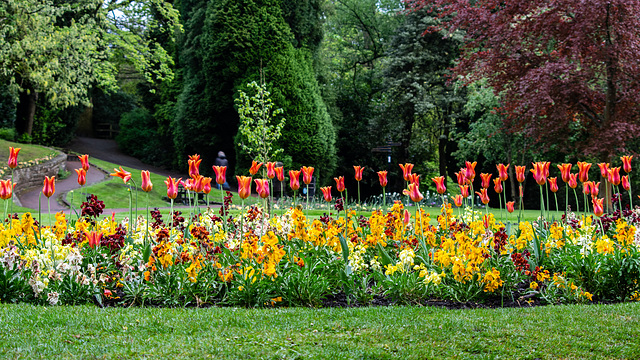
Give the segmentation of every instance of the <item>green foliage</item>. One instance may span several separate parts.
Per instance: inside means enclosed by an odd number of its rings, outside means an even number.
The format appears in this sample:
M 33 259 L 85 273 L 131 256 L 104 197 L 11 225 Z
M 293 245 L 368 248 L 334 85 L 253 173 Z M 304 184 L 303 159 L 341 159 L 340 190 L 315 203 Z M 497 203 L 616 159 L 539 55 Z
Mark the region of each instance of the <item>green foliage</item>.
M 120 132 L 116 138 L 119 148 L 126 153 L 138 158 L 147 163 L 159 163 L 163 161 L 163 158 L 171 158 L 170 148 L 167 148 L 157 133 L 156 121 L 150 112 L 145 108 L 138 107 L 133 110 L 122 115 L 120 123 Z
M 244 151 L 252 155 L 256 161 L 265 163 L 277 158 L 280 153 L 282 153 L 282 149 L 277 147 L 277 143 L 282 133 L 282 129 L 286 123 L 284 118 L 278 119 L 283 110 L 280 108 L 274 110 L 272 101 L 269 92 L 264 84 L 258 85 L 255 81 L 248 84 L 249 91 L 254 92 L 253 96 L 249 97 L 244 91 L 240 90 L 238 92 L 239 97 L 235 101 L 237 105 L 240 122 L 238 131 L 241 136 L 240 145 Z
M 47 146 L 63 146 L 73 139 L 77 123 L 77 119 L 83 108 L 77 106 L 64 108 L 56 108 L 43 101 L 36 108 L 31 141 L 35 143 Z

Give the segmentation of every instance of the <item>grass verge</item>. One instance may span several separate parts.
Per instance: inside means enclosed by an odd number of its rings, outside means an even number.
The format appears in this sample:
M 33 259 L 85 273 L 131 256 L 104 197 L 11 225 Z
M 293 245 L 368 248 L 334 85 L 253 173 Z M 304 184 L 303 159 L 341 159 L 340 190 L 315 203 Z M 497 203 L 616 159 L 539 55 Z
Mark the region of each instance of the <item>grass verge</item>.
M 613 305 L 575 305 L 512 309 L 485 309 L 453 310 L 425 307 L 398 307 L 313 309 L 303 308 L 253 309 L 224 308 L 190 309 L 71 307 L 41 307 L 26 305 L 0 305 L 0 355 L 4 358 L 97 358 L 120 359 L 161 358 L 270 359 L 422 359 L 449 358 L 541 359 L 562 358 L 640 358 L 640 303 L 626 303 Z

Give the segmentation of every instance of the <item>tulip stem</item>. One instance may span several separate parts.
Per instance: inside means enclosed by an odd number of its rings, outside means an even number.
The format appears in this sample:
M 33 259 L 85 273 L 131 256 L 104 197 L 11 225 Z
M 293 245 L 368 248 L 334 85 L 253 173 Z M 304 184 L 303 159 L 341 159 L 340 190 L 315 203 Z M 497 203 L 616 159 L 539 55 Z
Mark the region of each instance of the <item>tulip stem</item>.
M 567 183 L 565 183 L 565 187 L 566 191 L 564 192 L 566 193 L 565 198 L 566 202 L 565 207 L 565 212 L 564 210 L 565 216 L 565 224 L 567 220 L 567 215 L 569 203 L 568 197 L 569 192 L 568 191 L 569 187 Z
M 573 190 L 576 203 L 576 211 L 574 212 L 579 213 L 579 204 L 576 190 L 575 189 L 574 187 Z
M 498 193 L 499 199 L 500 212 L 501 216 L 501 221 L 505 222 L 504 221 L 504 216 L 502 204 L 502 193 Z M 506 199 L 506 196 L 505 197 Z
M 173 228 L 173 214 L 174 198 L 171 198 L 170 212 L 169 216 L 170 226 L 170 232 L 169 237 L 171 237 L 171 235 Z
M 540 186 L 540 201 L 541 219 L 541 225 L 542 223 L 542 219 L 544 219 L 544 201 L 543 188 L 541 184 Z
M 244 199 L 242 199 L 242 209 L 240 214 L 241 220 L 241 224 L 240 229 L 238 233 L 239 236 L 238 237 L 240 242 L 242 240 L 243 230 L 244 211 Z
M 617 184 L 615 187 L 616 195 L 618 196 L 619 208 L 620 216 L 623 217 L 623 213 L 621 201 L 621 194 L 619 192 L 619 187 Z
M 556 208 L 556 212 L 558 212 L 559 211 L 558 204 L 557 194 L 555 193 L 554 193 Z
M 150 243 L 149 238 L 149 192 L 147 192 L 146 217 L 147 219 L 146 223 L 145 242 L 145 247 Z
M 129 230 L 130 236 L 133 235 L 133 214 L 132 205 L 133 207 L 132 200 L 132 195 L 131 186 L 129 186 L 129 206 L 130 210 L 129 225 Z
M 13 189 L 12 187 L 11 204 L 11 209 L 10 213 L 13 213 L 13 209 L 14 195 Z M 14 186 L 13 176 L 14 172 L 14 170 L 15 169 L 11 168 L 11 186 Z
M 284 199 L 283 185 L 283 181 L 280 181 L 281 188 L 280 199 L 281 201 L 279 201 L 281 209 L 281 218 L 283 215 L 284 207 L 282 203 L 283 198 Z
M 382 207 L 384 213 L 386 210 L 386 187 L 383 187 L 383 205 Z
M 309 184 L 306 184 L 306 216 L 308 219 L 309 203 Z
M 358 197 L 358 210 L 360 210 L 361 206 L 360 189 L 360 181 L 357 181 Z M 356 215 L 358 214 L 357 212 Z
M 12 199 L 8 199 L 4 201 L 6 202 L 5 203 L 4 212 L 3 222 L 7 220 L 7 213 L 9 202 Z M 12 223 L 12 219 L 9 219 L 9 224 L 11 227 Z
M 549 192 L 549 188 L 548 183 L 545 183 L 544 190 L 545 190 L 546 198 L 546 208 L 545 208 L 547 216 L 545 217 L 548 219 L 550 219 L 550 211 Z
M 523 192 L 522 185 L 520 182 L 519 189 L 519 212 L 518 219 L 520 219 L 522 214 L 523 208 Z
M 224 190 L 222 184 L 220 184 L 220 190 L 222 202 L 221 209 L 222 209 L 223 221 L 223 230 L 225 234 L 225 240 L 226 238 L 226 231 L 227 233 L 226 226 L 226 221 L 227 223 L 226 217 L 226 213 L 224 197 Z

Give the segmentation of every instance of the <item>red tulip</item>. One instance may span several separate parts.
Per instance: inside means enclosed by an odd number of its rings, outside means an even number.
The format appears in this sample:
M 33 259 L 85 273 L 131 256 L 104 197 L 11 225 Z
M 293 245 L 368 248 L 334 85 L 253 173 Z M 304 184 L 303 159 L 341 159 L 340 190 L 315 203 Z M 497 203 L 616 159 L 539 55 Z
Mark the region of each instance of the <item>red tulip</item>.
M 98 246 L 100 246 L 101 243 L 102 233 L 97 231 L 86 232 L 85 230 L 85 235 L 88 241 L 88 245 L 92 248 L 94 248 Z
M 226 181 L 226 174 L 227 166 L 218 166 L 214 165 L 212 167 L 216 176 L 216 183 L 221 185 L 225 183 Z
M 446 191 L 445 181 L 445 177 L 443 176 L 439 176 L 431 179 L 434 181 L 436 185 L 436 191 L 441 195 L 445 193 Z
M 195 155 L 189 156 L 190 159 L 188 160 L 189 170 L 189 175 L 192 179 L 193 178 L 197 177 L 199 174 L 199 167 L 202 160 L 201 160 L 199 155 L 197 154 Z
M 78 169 L 75 169 L 75 172 L 76 170 L 78 176 L 77 181 L 80 186 L 84 186 L 86 183 L 86 171 L 82 168 Z
M 608 181 L 612 184 L 616 186 L 620 185 L 621 180 L 620 175 L 620 167 L 614 167 L 609 169 L 608 174 Z
M 550 173 L 550 162 L 543 162 L 543 166 L 545 177 L 548 178 Z
M 209 177 L 205 177 L 202 179 L 203 189 L 203 193 L 205 194 L 209 194 L 211 191 L 212 190 L 211 183 L 213 179 Z
M 474 161 L 473 163 L 466 161 L 465 164 L 466 168 L 465 171 L 465 175 L 469 182 L 473 182 L 474 179 L 476 174 L 475 169 L 476 164 L 477 166 L 477 162 Z
M 275 167 L 276 163 L 274 162 L 268 162 L 266 163 L 267 173 L 267 177 L 268 179 L 272 179 L 275 178 Z
M 261 168 L 262 163 L 257 163 L 256 161 L 252 161 L 252 164 L 249 171 L 251 175 L 255 175 L 259 170 L 260 166 Z
M 403 190 L 403 194 L 408 195 L 410 197 L 412 201 L 417 202 L 421 201 L 424 197 L 420 192 L 419 189 L 418 185 L 414 184 L 415 183 L 411 183 L 408 185 L 408 189 Z
M 502 182 L 500 178 L 497 178 L 493 179 L 494 184 L 494 188 L 495 192 L 499 194 L 502 193 L 503 189 Z
M 355 180 L 357 181 L 361 181 L 362 179 L 362 178 L 364 167 L 358 166 L 354 166 L 355 174 Z
M 332 201 L 331 186 L 327 186 L 325 187 L 321 187 L 321 190 L 323 194 L 325 201 L 330 202 Z
M 44 181 L 44 185 L 42 191 L 43 194 L 48 198 L 50 198 L 55 192 L 55 176 L 51 176 L 51 177 L 46 176 Z
M 621 159 L 623 163 L 623 168 L 626 173 L 630 173 L 632 169 L 631 165 L 631 161 L 633 157 L 633 155 L 629 156 L 622 156 Z
M 461 207 L 463 204 L 463 199 L 464 199 L 462 195 L 457 195 L 455 196 L 454 197 L 454 203 L 457 207 Z
M 142 170 L 141 173 L 142 183 L 141 187 L 143 191 L 148 192 L 152 190 L 153 185 L 150 180 L 150 172 L 147 170 Z
M 574 189 L 577 187 L 578 174 L 570 174 L 569 182 L 568 183 L 571 188 Z
M 469 181 L 467 181 L 465 169 L 461 169 L 460 171 L 455 173 L 457 180 L 458 185 L 462 186 L 466 184 Z
M 119 167 L 119 170 L 114 168 L 115 173 L 111 173 L 110 175 L 112 176 L 119 177 L 123 180 L 124 183 L 127 183 L 131 178 L 131 173 L 128 172 L 122 169 L 122 167 Z
M 412 174 L 412 170 L 414 166 L 414 164 L 408 163 L 403 164 L 399 164 L 403 172 L 403 177 L 405 181 L 410 181 L 410 175 Z
M 525 175 L 526 167 L 527 166 L 517 166 L 516 164 L 515 168 L 516 172 L 516 180 L 521 183 L 525 181 L 526 173 Z
M 502 181 L 506 181 L 508 178 L 508 169 L 510 165 L 511 164 L 507 164 L 506 166 L 503 164 L 499 164 L 497 165 L 496 165 L 499 175 L 500 180 Z
M 336 188 L 339 192 L 343 192 L 345 189 L 344 177 L 342 176 L 333 179 L 336 181 Z
M 178 185 L 182 182 L 182 178 L 181 178 L 177 180 L 174 178 L 168 177 L 165 181 L 165 183 L 167 187 L 167 195 L 170 199 L 174 199 L 177 197 L 178 193 Z
M 586 195 L 590 195 L 591 193 L 591 182 L 589 181 L 582 183 L 583 187 L 583 194 Z
M 509 213 L 513 213 L 514 209 L 515 202 L 514 201 L 510 201 L 506 203 L 506 208 Z
M 569 176 L 571 172 L 572 164 L 568 163 L 564 163 L 562 164 L 558 164 L 557 166 L 561 172 L 561 175 L 563 182 L 568 183 L 570 179 Z
M 276 178 L 281 182 L 284 181 L 284 169 L 281 165 L 280 167 L 276 167 L 274 170 L 276 174 Z
M 549 189 L 554 193 L 556 193 L 559 189 L 557 183 L 557 179 L 556 177 L 552 177 L 548 179 L 550 188 Z
M 477 195 L 479 195 L 481 200 L 484 205 L 488 204 L 490 200 L 486 188 L 482 188 L 481 190 L 480 188 L 480 192 L 476 192 Z
M 297 170 L 291 170 L 289 171 L 290 181 L 290 185 L 291 189 L 295 191 L 299 189 L 300 187 L 299 178 L 301 171 Z
M 17 167 L 17 158 L 18 154 L 21 149 L 22 148 L 18 148 L 10 147 L 10 153 L 8 161 L 8 164 L 9 168 L 13 169 Z
M 264 199 L 268 197 L 269 197 L 269 184 L 268 179 L 255 179 L 256 186 L 256 190 L 259 196 Z
M 241 176 L 236 176 L 238 183 L 238 194 L 241 199 L 245 199 L 249 197 L 251 193 L 251 177 Z
M 10 179 L 7 180 L 3 181 L 4 180 L 0 180 L 0 198 L 4 200 L 10 199 L 12 196 L 12 192 L 16 184 L 12 184 Z
M 545 167 L 545 163 L 541 162 L 532 163 L 534 168 L 530 170 L 534 175 L 535 182 L 539 185 L 544 185 L 546 182 Z
M 380 184 L 383 188 L 387 186 L 388 183 L 387 178 L 387 171 L 380 171 L 376 173 L 379 175 L 379 180 Z
M 469 185 L 463 185 L 465 186 L 460 186 L 461 195 L 465 198 L 469 197 Z
M 90 168 L 89 159 L 89 155 L 87 154 L 80 156 L 78 156 L 79 160 L 80 158 L 82 169 L 84 169 L 86 174 Z
M 492 174 L 482 173 L 480 174 L 481 180 L 481 187 L 486 189 L 490 187 L 491 180 Z
M 590 182 L 590 192 L 593 197 L 597 197 L 599 193 L 599 190 L 600 182 L 596 183 L 594 182 Z
M 588 181 L 588 173 L 590 169 L 591 165 L 590 163 L 582 162 L 578 162 L 577 164 L 579 168 L 579 172 L 578 177 L 579 181 L 583 183 L 587 181 Z
M 628 175 L 626 175 L 621 177 L 621 182 L 624 189 L 624 190 L 629 191 L 631 187 L 630 186 L 629 178 Z
M 309 167 L 303 166 L 301 172 L 302 170 L 303 178 L 303 182 L 307 185 L 311 183 L 313 175 L 314 169 L 313 167 Z
M 592 201 L 594 214 L 599 217 L 601 217 L 602 216 L 604 212 L 603 203 L 604 199 L 599 199 L 593 196 Z
M 610 164 L 608 163 L 599 163 L 598 166 L 600 168 L 601 176 L 606 179 L 608 178 L 608 171 L 610 167 Z
M 410 214 L 408 210 L 406 208 L 404 211 L 403 217 L 403 221 L 404 225 L 408 225 L 410 220 Z

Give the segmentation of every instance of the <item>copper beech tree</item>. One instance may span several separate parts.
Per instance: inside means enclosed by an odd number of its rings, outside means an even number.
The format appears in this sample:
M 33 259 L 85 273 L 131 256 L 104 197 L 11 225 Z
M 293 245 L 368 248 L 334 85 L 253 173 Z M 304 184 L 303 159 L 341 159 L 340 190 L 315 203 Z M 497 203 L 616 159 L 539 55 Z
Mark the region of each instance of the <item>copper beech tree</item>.
M 592 0 L 588 1 L 566 0 L 514 0 L 508 1 L 486 0 L 407 0 L 408 8 L 428 8 L 440 17 L 441 23 L 425 31 L 447 30 L 451 32 L 464 30 L 466 39 L 459 61 L 453 71 L 468 83 L 485 78 L 502 98 L 502 109 L 506 115 L 505 129 L 525 132 L 541 144 L 556 145 L 565 152 L 568 136 L 572 136 L 582 153 L 606 157 L 624 148 L 627 141 L 637 136 L 640 129 L 640 21 L 640 0 Z

